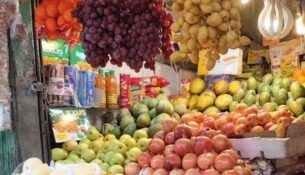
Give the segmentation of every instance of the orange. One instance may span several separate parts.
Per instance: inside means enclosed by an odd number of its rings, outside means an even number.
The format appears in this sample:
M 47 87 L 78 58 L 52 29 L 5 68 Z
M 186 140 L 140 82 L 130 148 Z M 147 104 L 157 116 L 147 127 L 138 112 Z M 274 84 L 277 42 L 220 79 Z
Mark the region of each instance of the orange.
M 305 83 L 305 76 L 301 75 L 303 76 L 300 76 L 297 78 L 297 82 L 298 81 L 301 83 Z
M 56 32 L 57 30 L 57 21 L 53 18 L 47 18 L 45 22 L 46 26 L 46 29 L 50 32 Z
M 55 3 L 51 3 L 46 6 L 47 14 L 49 17 L 53 17 L 54 18 L 58 16 L 57 4 Z
M 36 17 L 35 24 L 36 28 L 38 28 L 45 25 L 45 21 L 41 19 L 37 18 Z
M 36 18 L 44 19 L 47 17 L 46 10 L 46 9 L 43 5 L 39 5 L 39 7 L 38 5 L 35 12 Z
M 298 69 L 294 71 L 293 74 L 293 78 L 298 79 L 299 76 L 303 76 L 303 71 L 299 69 Z
M 72 3 L 68 2 L 70 1 L 64 0 L 62 1 L 60 1 L 58 5 L 58 12 L 61 14 L 63 14 L 65 11 L 66 10 L 73 7 Z
M 68 22 L 73 22 L 75 20 L 72 15 L 72 13 L 71 15 L 72 10 L 70 7 L 69 9 L 65 10 L 63 15 L 64 19 Z
M 57 24 L 60 28 L 61 27 L 66 24 L 66 21 L 65 21 L 63 16 L 62 15 L 58 17 L 57 20 Z
M 47 38 L 51 40 L 55 40 L 58 39 L 58 35 L 55 31 L 54 33 L 49 33 L 47 34 Z
M 72 28 L 77 31 L 81 31 L 82 29 L 82 25 L 79 23 L 74 23 Z
M 70 39 L 77 39 L 79 37 L 80 33 L 78 31 L 72 30 L 69 36 Z

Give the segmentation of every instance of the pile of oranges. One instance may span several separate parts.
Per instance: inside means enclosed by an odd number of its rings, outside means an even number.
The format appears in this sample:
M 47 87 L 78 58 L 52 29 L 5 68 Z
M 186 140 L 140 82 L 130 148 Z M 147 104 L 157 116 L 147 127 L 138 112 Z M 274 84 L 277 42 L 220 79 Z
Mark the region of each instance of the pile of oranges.
M 305 83 L 305 69 L 296 69 L 293 73 L 293 78 L 301 83 Z
M 54 40 L 57 39 L 62 39 L 70 42 L 72 40 L 79 40 L 80 32 L 83 26 L 75 20 L 77 19 L 73 17 L 71 13 L 76 6 L 77 0 L 43 0 L 37 7 L 35 13 L 36 19 L 35 23 L 36 25 L 36 29 L 39 35 L 48 39 Z

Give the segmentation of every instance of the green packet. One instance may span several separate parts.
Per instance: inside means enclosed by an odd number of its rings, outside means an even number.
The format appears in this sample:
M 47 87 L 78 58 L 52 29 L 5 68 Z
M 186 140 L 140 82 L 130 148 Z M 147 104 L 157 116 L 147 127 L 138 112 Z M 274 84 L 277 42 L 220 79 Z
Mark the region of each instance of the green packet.
M 43 57 L 54 58 L 61 60 L 67 61 L 68 63 L 69 59 L 69 44 L 67 43 L 63 40 L 57 39 L 59 40 L 51 40 L 41 39 L 42 49 L 42 55 Z
M 55 138 L 56 143 L 61 143 L 70 140 L 80 140 L 85 137 L 86 137 L 86 133 L 90 125 L 87 113 L 85 109 L 84 108 L 66 107 L 64 108 L 53 108 L 49 109 L 49 114 L 52 126 L 52 130 Z
M 70 65 L 74 65 L 78 63 L 79 62 L 86 62 L 86 56 L 84 52 L 84 50 L 81 44 L 77 44 L 75 47 L 70 50 Z

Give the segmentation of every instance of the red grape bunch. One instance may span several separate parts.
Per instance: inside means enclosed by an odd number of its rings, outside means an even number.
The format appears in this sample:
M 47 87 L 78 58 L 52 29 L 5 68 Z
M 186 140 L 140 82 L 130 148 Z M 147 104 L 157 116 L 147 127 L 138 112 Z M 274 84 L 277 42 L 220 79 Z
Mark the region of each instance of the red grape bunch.
M 171 36 L 170 26 L 173 21 L 171 16 L 165 9 L 165 3 L 161 0 L 83 0 L 78 2 L 76 9 L 73 12 L 73 14 L 83 26 L 83 30 L 81 35 L 81 39 L 88 62 L 94 67 L 105 66 L 109 60 L 113 64 L 120 67 L 124 61 L 132 70 L 133 68 L 137 73 L 143 66 L 152 70 L 155 68 L 155 56 L 162 52 L 164 56 L 167 60 L 172 53 Z

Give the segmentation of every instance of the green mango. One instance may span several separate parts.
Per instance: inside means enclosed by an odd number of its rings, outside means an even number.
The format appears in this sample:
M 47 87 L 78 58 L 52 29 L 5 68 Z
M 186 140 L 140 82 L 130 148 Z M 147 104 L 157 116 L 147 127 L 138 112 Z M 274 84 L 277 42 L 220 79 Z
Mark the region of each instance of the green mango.
M 286 104 L 286 103 L 288 99 L 288 93 L 285 89 L 281 88 L 283 89 L 279 89 L 274 96 L 275 101 L 278 105 L 282 105 Z
M 294 101 L 291 101 L 287 103 L 287 105 L 290 111 L 296 116 L 298 116 L 304 113 L 304 110 L 302 104 L 298 102 Z
M 233 95 L 233 99 L 238 102 L 240 102 L 243 98 L 245 94 L 245 93 L 244 89 L 240 89 Z
M 272 112 L 277 110 L 278 105 L 276 103 L 272 102 L 268 102 L 263 105 L 263 109 L 267 112 Z
M 259 105 L 262 106 L 266 103 L 269 102 L 270 102 L 270 97 L 271 99 L 270 95 L 271 94 L 267 92 L 263 92 L 259 94 L 259 98 L 258 102 L 259 100 Z
M 272 83 L 273 79 L 273 75 L 271 74 L 267 74 L 263 77 L 262 82 L 265 84 L 270 85 Z
M 246 94 L 243 100 L 244 100 L 244 103 L 248 105 L 249 106 L 250 106 L 256 103 L 256 99 L 255 95 L 250 94 Z
M 290 88 L 292 82 L 291 79 L 290 79 L 286 77 L 284 78 L 283 78 L 280 84 L 280 88 L 283 88 L 287 90 L 288 92 Z
M 256 91 L 258 86 L 258 82 L 257 81 L 254 77 L 250 77 L 247 81 L 247 88 L 248 90 L 252 90 Z
M 274 77 L 273 80 L 272 85 L 276 85 L 280 86 L 281 84 L 282 79 L 278 76 Z
M 302 84 L 297 81 L 295 81 L 291 84 L 290 89 L 290 91 L 292 95 L 293 99 L 295 99 L 295 100 L 301 97 L 304 97 L 305 95 L 305 89 L 303 85 L 302 87 Z

